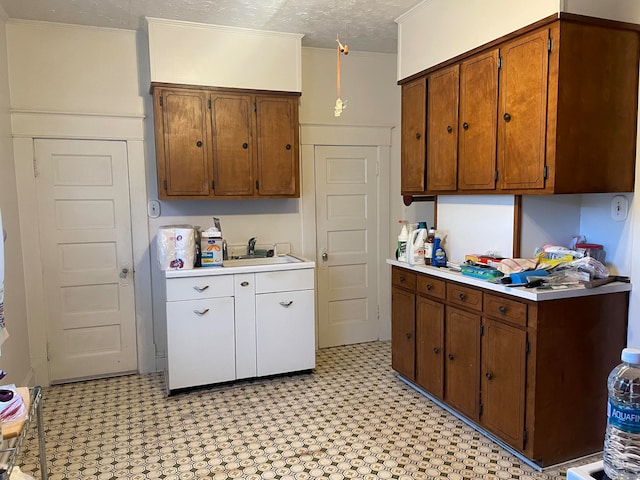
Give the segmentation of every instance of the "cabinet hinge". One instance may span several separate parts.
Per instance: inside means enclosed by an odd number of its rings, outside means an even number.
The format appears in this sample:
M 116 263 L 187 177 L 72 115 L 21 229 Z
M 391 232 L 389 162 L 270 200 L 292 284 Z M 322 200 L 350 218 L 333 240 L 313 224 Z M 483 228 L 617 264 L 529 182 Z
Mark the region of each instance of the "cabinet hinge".
M 525 354 L 529 354 L 530 350 L 530 343 L 528 339 L 527 338 L 525 345 Z
M 256 180 L 255 185 L 256 190 L 259 190 L 259 182 L 260 181 Z
M 550 37 L 548 39 L 548 50 L 550 53 L 553 49 L 553 39 L 554 38 Z
M 164 180 L 163 185 L 165 190 L 165 194 L 167 191 L 167 182 L 168 181 Z
M 163 105 L 163 98 L 161 95 L 159 98 L 159 104 L 161 108 Z
M 483 405 L 481 402 L 479 405 L 479 415 L 482 416 L 483 412 Z
M 495 173 L 494 177 L 494 181 L 497 182 L 499 177 L 499 170 L 496 170 Z
M 528 431 L 525 427 L 523 434 L 523 450 L 526 446 L 526 444 L 528 440 Z
M 502 67 L 502 58 L 500 55 L 498 58 L 498 69 L 499 71 Z
M 33 166 L 34 178 L 37 178 L 39 175 L 37 159 L 34 152 L 33 162 Z
M 48 362 L 50 362 L 51 361 L 50 352 L 49 342 L 46 342 L 46 357 Z
M 483 324 L 481 325 L 480 326 L 480 336 L 484 336 L 484 324 Z
M 255 102 L 253 103 L 254 111 L 255 112 L 257 112 L 257 102 Z
M 208 99 L 208 107 L 210 111 L 212 107 L 212 103 L 211 99 Z
M 549 166 L 545 165 L 543 171 L 543 177 L 544 179 L 548 179 L 548 167 Z
M 215 180 L 212 180 L 211 183 L 211 189 L 214 190 L 215 190 Z

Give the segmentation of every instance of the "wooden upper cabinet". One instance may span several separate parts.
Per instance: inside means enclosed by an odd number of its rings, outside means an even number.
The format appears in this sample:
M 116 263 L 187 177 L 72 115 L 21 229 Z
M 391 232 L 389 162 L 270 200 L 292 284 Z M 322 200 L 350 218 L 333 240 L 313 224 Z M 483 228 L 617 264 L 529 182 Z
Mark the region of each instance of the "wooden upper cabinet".
M 549 29 L 545 28 L 531 34 L 522 36 L 501 46 L 500 53 L 502 60 L 500 75 L 500 96 L 498 114 L 500 119 L 498 125 L 498 155 L 499 185 L 501 189 L 541 189 L 545 187 L 545 159 L 547 108 L 547 93 L 549 54 Z
M 409 194 L 424 193 L 426 189 L 426 129 L 427 87 L 426 78 L 422 77 L 402 85 L 401 128 L 401 194 Z
M 177 89 L 154 89 L 155 129 L 159 199 L 178 198 L 206 198 L 211 194 L 210 137 L 210 119 L 208 107 L 209 93 L 195 90 Z
M 427 122 L 427 191 L 433 192 L 446 191 L 455 191 L 457 184 L 458 124 L 459 89 L 459 65 L 454 66 L 438 71 L 428 77 L 428 94 L 427 103 L 428 107 Z
M 490 51 L 473 57 L 461 63 L 460 68 L 460 92 L 458 166 L 458 189 L 463 190 L 495 190 L 496 162 L 498 87 L 499 54 L 497 48 Z
M 258 195 L 274 197 L 281 196 L 299 196 L 298 103 L 297 97 L 256 96 L 256 115 L 257 157 L 256 161 L 257 177 L 256 190 Z
M 153 95 L 159 193 L 160 199 L 230 199 L 284 197 L 300 197 L 298 93 L 263 91 L 153 83 L 152 88 Z
M 215 196 L 252 196 L 254 192 L 253 186 L 254 170 L 254 148 L 252 138 L 254 113 L 252 98 L 247 95 L 221 95 L 211 95 L 213 154 L 214 190 Z

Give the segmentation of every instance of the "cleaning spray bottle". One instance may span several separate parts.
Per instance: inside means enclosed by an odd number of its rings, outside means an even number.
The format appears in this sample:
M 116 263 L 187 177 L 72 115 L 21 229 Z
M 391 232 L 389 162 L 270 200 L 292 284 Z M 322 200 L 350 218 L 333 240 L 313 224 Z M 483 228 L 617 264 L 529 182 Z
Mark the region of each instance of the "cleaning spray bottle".
M 425 241 L 427 234 L 427 230 L 419 224 L 418 228 L 411 232 L 409 241 L 407 244 L 407 262 L 411 265 L 424 265 L 425 245 Z
M 442 245 L 444 238 L 437 230 L 436 235 L 434 242 L 432 256 L 432 265 L 436 267 L 447 267 L 447 257 L 446 252 Z
M 400 233 L 398 237 L 397 250 L 396 254 L 398 261 L 407 262 L 407 243 L 409 239 L 409 235 L 408 231 L 407 222 L 400 219 L 399 223 L 402 223 L 402 228 Z

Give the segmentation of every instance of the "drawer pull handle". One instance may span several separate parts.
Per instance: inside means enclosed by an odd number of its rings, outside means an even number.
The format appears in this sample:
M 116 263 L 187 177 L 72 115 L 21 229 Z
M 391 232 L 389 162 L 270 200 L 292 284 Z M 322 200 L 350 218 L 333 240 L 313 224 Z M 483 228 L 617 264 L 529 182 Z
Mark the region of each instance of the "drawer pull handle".
M 244 281 L 239 284 L 243 287 L 245 287 L 249 285 L 249 282 L 245 281 Z
M 293 301 L 288 301 L 290 302 L 279 302 L 279 303 L 282 307 L 286 308 L 290 307 L 293 303 Z
M 208 313 L 209 311 L 208 307 L 207 309 L 201 310 L 203 311 L 193 310 L 193 311 L 196 315 L 201 316 L 202 316 Z
M 202 292 L 208 289 L 209 287 L 209 285 L 206 285 L 202 287 L 198 286 L 193 286 L 193 289 L 199 292 Z
M 436 355 L 437 354 L 439 353 L 439 349 L 438 347 L 434 347 L 433 351 Z
M 426 287 L 426 288 L 429 292 L 432 288 L 432 285 L 431 284 L 427 284 Z
M 454 360 L 454 358 L 455 358 L 453 354 L 450 353 L 448 356 L 449 360 Z
M 498 311 L 500 312 L 498 313 L 505 314 L 506 312 L 506 308 L 503 306 L 499 306 Z
M 487 372 L 486 375 L 485 375 L 488 380 L 491 380 L 492 378 L 492 377 L 491 373 Z
M 460 293 L 459 295 L 459 299 L 462 301 L 464 301 L 466 297 L 464 293 Z

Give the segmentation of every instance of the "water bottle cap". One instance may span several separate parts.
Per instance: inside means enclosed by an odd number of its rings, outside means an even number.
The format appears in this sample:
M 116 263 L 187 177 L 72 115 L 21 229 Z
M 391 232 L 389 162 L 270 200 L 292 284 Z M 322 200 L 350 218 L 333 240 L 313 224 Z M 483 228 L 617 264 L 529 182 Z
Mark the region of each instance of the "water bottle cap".
M 640 364 L 640 349 L 634 348 L 623 348 L 621 355 L 621 360 L 626 363 L 635 364 Z

